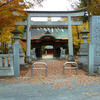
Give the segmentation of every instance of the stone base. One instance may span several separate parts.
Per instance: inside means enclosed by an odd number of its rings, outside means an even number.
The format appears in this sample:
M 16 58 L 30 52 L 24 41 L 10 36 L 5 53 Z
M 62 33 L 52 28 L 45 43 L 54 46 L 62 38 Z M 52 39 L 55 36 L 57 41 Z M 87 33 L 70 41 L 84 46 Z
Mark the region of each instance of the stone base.
M 84 55 L 80 55 L 78 58 L 79 69 L 80 68 L 84 70 L 87 71 L 89 70 L 88 65 L 88 56 Z
M 25 62 L 30 64 L 31 62 L 32 64 L 32 60 L 30 56 L 26 56 L 25 61 Z
M 89 45 L 86 43 L 84 43 L 80 45 L 80 50 L 78 54 L 77 52 L 78 58 L 78 63 L 80 68 L 86 71 L 89 71 L 88 62 L 88 49 Z
M 69 63 L 71 61 L 75 61 L 75 57 L 70 55 L 69 54 L 68 59 Z
M 78 65 L 79 69 L 83 69 L 85 71 L 89 71 L 88 64 L 79 63 L 78 61 Z
M 93 73 L 89 73 L 88 76 L 95 76 L 95 74 Z
M 0 68 L 0 76 L 14 76 L 14 72 L 13 68 Z
M 36 60 L 37 59 L 35 55 L 32 55 L 31 58 L 32 60 Z
M 66 55 L 61 55 L 60 59 L 66 59 Z

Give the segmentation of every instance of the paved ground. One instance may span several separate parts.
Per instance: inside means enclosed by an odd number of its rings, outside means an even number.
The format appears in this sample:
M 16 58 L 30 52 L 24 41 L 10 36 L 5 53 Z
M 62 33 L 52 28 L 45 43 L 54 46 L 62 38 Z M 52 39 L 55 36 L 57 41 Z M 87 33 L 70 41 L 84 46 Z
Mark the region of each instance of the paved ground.
M 27 82 L 22 81 L 12 82 L 2 82 L 4 81 L 0 82 L 0 100 L 100 100 L 100 84 L 95 83 L 95 82 L 89 85 L 85 85 L 77 84 L 66 85 L 66 88 L 56 88 L 54 85 L 50 84 L 36 84 L 31 82 L 25 81 Z
M 23 77 L 21 78 L 22 77 L 15 79 L 17 78 L 6 78 L 0 79 L 0 100 L 100 100 L 100 76 L 89 76 L 85 74 L 87 73 L 79 69 L 79 73 L 80 74 L 76 75 L 73 70 L 72 73 L 69 69 L 69 71 L 66 71 L 65 75 L 62 75 L 61 64 L 63 64 L 64 61 L 55 61 L 49 60 L 51 61 L 47 61 L 47 62 L 49 66 L 49 72 L 47 77 L 42 73 L 45 73 L 40 71 L 36 72 L 33 78 L 30 77 L 30 70 L 32 69 L 26 70 L 28 71 L 22 71 L 21 73 Z M 26 75 L 25 73 L 26 72 Z

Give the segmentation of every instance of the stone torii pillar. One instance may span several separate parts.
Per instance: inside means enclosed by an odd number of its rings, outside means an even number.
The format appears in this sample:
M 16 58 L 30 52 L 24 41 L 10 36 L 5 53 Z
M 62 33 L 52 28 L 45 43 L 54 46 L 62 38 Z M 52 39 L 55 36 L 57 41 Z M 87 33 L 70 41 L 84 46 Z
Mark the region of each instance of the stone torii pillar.
M 74 56 L 73 51 L 73 44 L 72 33 L 72 29 L 71 20 L 71 16 L 68 16 L 68 33 L 69 41 L 68 39 L 69 52 L 69 57 L 72 56 Z
M 30 30 L 31 26 L 31 19 L 30 15 L 28 15 L 27 22 L 27 32 L 26 37 L 27 41 L 26 46 L 26 62 L 29 63 L 31 62 L 31 56 L 30 58 L 31 52 L 31 28 Z

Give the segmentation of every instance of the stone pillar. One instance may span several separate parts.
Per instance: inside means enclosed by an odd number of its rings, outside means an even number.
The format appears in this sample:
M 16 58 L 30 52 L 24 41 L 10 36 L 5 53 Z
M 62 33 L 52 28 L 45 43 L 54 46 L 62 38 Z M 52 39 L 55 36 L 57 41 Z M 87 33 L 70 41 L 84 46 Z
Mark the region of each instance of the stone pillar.
M 14 35 L 13 39 L 14 37 L 15 41 L 15 42 L 13 46 L 13 60 L 14 74 L 15 77 L 20 77 L 20 62 L 19 53 L 19 49 L 20 45 L 19 47 L 19 41 L 18 41 L 20 37 L 19 34 L 22 32 L 18 31 L 17 26 L 16 29 L 13 31 L 12 32 Z
M 20 44 L 19 43 L 20 48 L 19 46 L 19 50 L 20 62 L 21 65 L 25 64 L 24 58 L 25 60 L 25 54 Z
M 89 47 L 89 54 L 88 59 L 89 71 L 89 75 L 92 75 L 90 76 L 94 75 L 94 46 L 93 42 L 90 42 Z
M 73 51 L 73 44 L 72 33 L 72 29 L 71 20 L 71 16 L 68 16 L 68 37 L 69 37 L 68 41 L 69 53 L 69 57 L 72 56 L 74 56 Z
M 18 62 L 20 62 L 19 58 L 20 60 L 19 55 L 19 44 L 18 39 L 20 38 L 13 37 L 15 38 L 15 42 L 13 46 L 13 51 L 14 59 L 13 63 L 14 69 L 14 76 L 16 77 L 20 77 L 20 63 Z
M 27 40 L 26 47 L 27 47 L 26 50 L 26 62 L 29 63 L 31 62 L 31 56 L 30 58 L 31 48 L 31 32 L 30 28 L 31 24 L 30 26 L 31 19 L 30 15 L 28 15 L 27 22 L 27 32 L 26 36 Z

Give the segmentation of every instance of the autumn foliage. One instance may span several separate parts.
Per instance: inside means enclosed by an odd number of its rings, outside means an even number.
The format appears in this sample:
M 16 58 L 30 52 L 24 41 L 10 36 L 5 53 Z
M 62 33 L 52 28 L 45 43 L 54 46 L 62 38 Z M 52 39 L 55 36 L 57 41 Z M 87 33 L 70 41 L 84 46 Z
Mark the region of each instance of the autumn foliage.
M 0 0 L 0 42 L 2 43 L 9 42 L 9 40 L 12 36 L 11 31 L 14 30 L 16 21 L 21 21 L 25 18 L 27 17 L 27 12 L 25 12 L 25 9 L 27 9 L 33 6 L 34 3 L 39 4 L 44 0 L 33 0 L 33 2 L 29 0 Z M 19 27 L 19 30 L 22 31 L 23 29 L 23 27 Z
M 13 35 L 9 32 L 12 31 L 14 28 L 15 22 L 23 19 L 22 18 L 21 16 L 26 16 L 27 15 L 26 12 L 23 11 L 23 9 L 29 7 L 27 6 L 26 6 L 23 0 L 2 0 L 0 3 L 0 40 L 3 44 L 3 42 L 8 42 L 9 40 L 12 36 Z
M 91 16 L 92 15 L 100 15 L 100 0 L 80 0 L 81 2 L 79 8 L 87 7 L 87 9 Z

